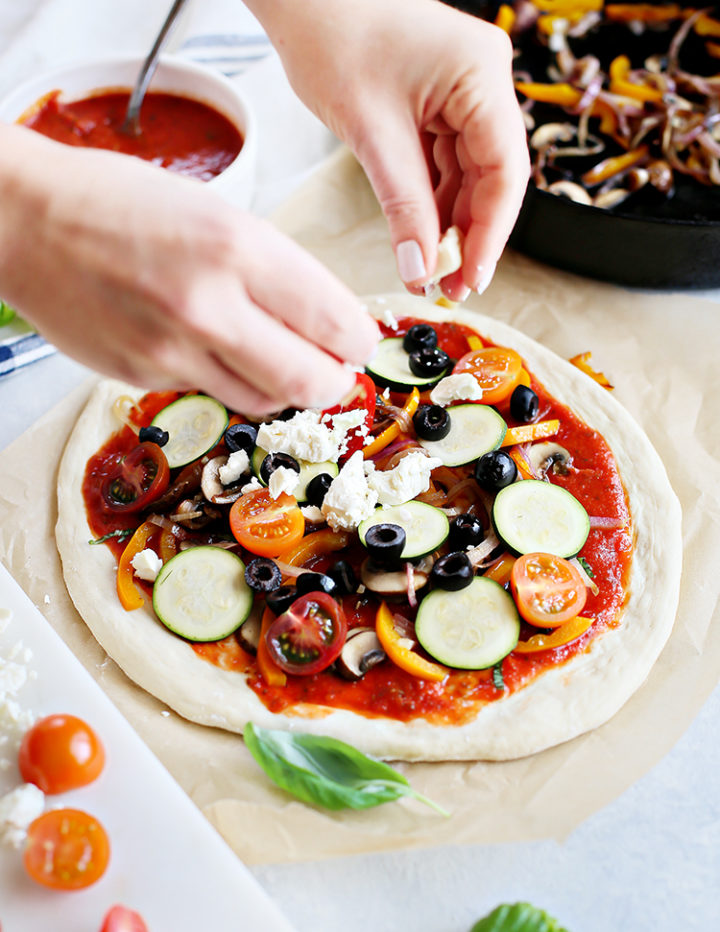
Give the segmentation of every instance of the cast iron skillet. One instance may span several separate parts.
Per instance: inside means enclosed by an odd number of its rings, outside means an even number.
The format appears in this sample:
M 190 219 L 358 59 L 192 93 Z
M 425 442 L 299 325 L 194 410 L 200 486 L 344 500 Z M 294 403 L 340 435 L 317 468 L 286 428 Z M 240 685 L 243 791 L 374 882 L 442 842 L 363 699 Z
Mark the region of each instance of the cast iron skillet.
M 702 184 L 689 177 L 676 175 L 676 189 L 673 198 L 648 197 L 639 192 L 611 211 L 579 204 L 538 189 L 533 183 L 529 184 L 519 217 L 510 238 L 510 245 L 519 251 L 556 267 L 623 285 L 660 289 L 720 287 L 720 188 Z M 606 66 L 615 55 L 626 51 L 627 33 L 605 36 L 602 49 L 592 48 Z M 453 0 L 452 5 L 479 16 L 492 19 L 497 2 Z M 540 80 L 547 80 L 534 49 L 524 48 L 522 66 Z M 647 40 L 656 44 L 649 51 L 667 50 L 671 33 L 648 33 Z M 590 50 L 593 39 L 589 37 L 586 48 L 572 45 L 578 56 Z M 632 63 L 640 64 L 646 49 Z M 577 165 L 581 172 L 587 166 Z

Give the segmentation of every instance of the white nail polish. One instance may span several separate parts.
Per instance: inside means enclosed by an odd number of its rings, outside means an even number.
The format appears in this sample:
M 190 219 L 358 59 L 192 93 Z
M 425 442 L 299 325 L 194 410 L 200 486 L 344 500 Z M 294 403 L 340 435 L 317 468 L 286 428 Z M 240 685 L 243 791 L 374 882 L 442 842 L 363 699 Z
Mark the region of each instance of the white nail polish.
M 414 282 L 426 278 L 426 269 L 423 254 L 419 243 L 413 240 L 408 240 L 398 244 L 396 251 L 396 256 L 399 275 L 404 282 Z
M 496 268 L 496 264 L 493 264 L 487 267 L 479 266 L 476 268 L 481 275 L 477 285 L 473 289 L 478 295 L 482 295 L 492 281 Z

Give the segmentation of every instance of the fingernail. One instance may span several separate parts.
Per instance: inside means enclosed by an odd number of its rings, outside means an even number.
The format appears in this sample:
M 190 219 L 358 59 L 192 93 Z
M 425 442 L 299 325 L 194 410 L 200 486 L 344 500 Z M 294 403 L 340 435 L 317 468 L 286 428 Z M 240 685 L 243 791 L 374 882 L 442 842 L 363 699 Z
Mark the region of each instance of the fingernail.
M 459 303 L 465 302 L 471 291 L 471 289 L 464 285 L 458 289 L 455 294 L 453 300 Z
M 494 263 L 488 266 L 477 265 L 478 280 L 473 290 L 479 295 L 482 295 L 492 281 L 496 268 L 496 264 Z
M 420 246 L 418 242 L 413 240 L 408 240 L 398 244 L 396 251 L 396 256 L 399 274 L 403 282 L 412 282 L 417 281 L 426 277 L 426 269 L 423 254 Z

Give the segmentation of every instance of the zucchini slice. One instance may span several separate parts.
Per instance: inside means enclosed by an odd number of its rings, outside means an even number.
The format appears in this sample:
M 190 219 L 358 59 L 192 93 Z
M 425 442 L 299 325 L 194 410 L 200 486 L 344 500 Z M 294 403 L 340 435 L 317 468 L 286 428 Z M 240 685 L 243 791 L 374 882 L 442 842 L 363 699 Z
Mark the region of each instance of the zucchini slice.
M 220 441 L 228 424 L 228 412 L 219 401 L 204 395 L 188 395 L 172 403 L 160 411 L 152 421 L 152 425 L 169 432 L 169 440 L 162 449 L 171 468 L 183 466 L 193 461 L 209 451 Z
M 410 392 L 415 385 L 421 392 L 434 387 L 448 372 L 449 366 L 438 375 L 429 378 L 416 376 L 409 367 L 409 355 L 403 347 L 403 337 L 391 337 L 383 339 L 379 342 L 375 356 L 370 365 L 366 366 L 366 371 L 373 379 L 377 385 L 390 388 L 392 390 Z
M 335 479 L 339 471 L 337 463 L 329 461 L 314 463 L 303 460 L 297 460 L 300 467 L 299 482 L 293 494 L 299 504 L 304 504 L 307 500 L 307 486 L 314 477 L 325 472 Z M 256 446 L 252 455 L 251 464 L 253 472 L 264 487 L 268 484 L 260 477 L 261 464 L 268 454 L 266 450 Z
M 484 404 L 461 404 L 445 408 L 449 415 L 451 424 L 449 433 L 441 440 L 432 441 L 419 439 L 419 443 L 427 450 L 430 455 L 440 458 L 445 466 L 452 467 L 466 464 L 499 447 L 506 433 L 507 425 L 494 408 Z
M 511 652 L 518 642 L 520 630 L 520 619 L 513 599 L 496 581 L 476 576 L 468 587 L 457 591 L 435 590 L 425 597 L 420 604 L 416 620 L 416 635 L 421 645 L 433 658 L 450 667 L 477 670 L 493 666 Z
M 406 542 L 401 555 L 401 559 L 410 560 L 421 557 L 435 550 L 445 541 L 449 534 L 449 522 L 445 513 L 431 505 L 413 500 L 401 505 L 385 506 L 376 509 L 373 514 L 359 525 L 358 532 L 361 542 L 365 545 L 365 536 L 370 527 L 383 523 L 390 523 L 402 527 L 406 534 Z
M 171 631 L 190 641 L 197 642 L 217 641 L 226 637 L 239 628 L 248 617 L 253 605 L 253 592 L 245 581 L 245 565 L 239 557 L 227 550 L 209 545 L 196 547 L 180 552 L 165 564 L 158 575 L 153 588 L 153 607 L 160 621 Z
M 497 494 L 493 507 L 493 520 L 498 536 L 514 551 L 521 554 L 537 552 L 549 553 L 565 558 L 573 557 L 581 550 L 588 536 L 590 527 L 588 514 L 583 506 L 570 492 L 559 486 L 545 481 L 526 479 L 506 487 Z

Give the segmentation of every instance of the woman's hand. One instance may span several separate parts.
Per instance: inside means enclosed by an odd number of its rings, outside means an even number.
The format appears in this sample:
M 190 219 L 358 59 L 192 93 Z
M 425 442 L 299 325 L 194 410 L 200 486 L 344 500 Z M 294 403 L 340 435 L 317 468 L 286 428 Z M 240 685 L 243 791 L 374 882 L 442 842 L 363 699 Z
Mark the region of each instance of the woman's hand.
M 455 223 L 465 232 L 463 269 L 443 281 L 447 296 L 463 300 L 471 289 L 482 291 L 487 286 L 518 212 L 529 173 L 525 129 L 513 89 L 510 40 L 500 29 L 431 0 L 274 0 L 249 0 L 279 52 L 295 89 L 309 107 L 353 149 L 367 173 L 387 217 L 401 277 L 414 290 L 433 277 L 440 233 Z
M 260 414 L 288 406 L 325 406 L 338 400 L 354 383 L 354 375 L 344 363 L 363 365 L 372 354 L 378 338 L 377 326 L 362 309 L 358 299 L 317 261 L 263 220 L 232 209 L 202 186 L 126 156 L 64 147 L 19 127 L 0 126 L 0 293 L 61 350 L 99 371 L 148 388 L 201 388 L 237 410 Z

